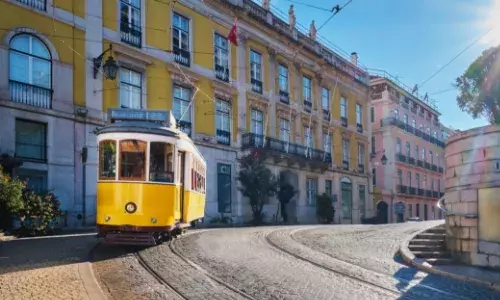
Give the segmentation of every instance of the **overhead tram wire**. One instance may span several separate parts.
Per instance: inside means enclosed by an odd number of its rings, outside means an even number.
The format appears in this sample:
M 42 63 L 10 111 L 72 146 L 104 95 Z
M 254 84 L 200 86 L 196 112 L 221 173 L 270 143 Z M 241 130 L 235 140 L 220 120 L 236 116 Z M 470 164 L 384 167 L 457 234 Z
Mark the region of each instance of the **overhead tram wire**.
M 334 8 L 330 9 L 324 8 L 325 7 L 320 7 L 313 5 L 297 1 L 291 0 L 285 0 L 287 1 L 296 4 L 300 5 L 305 6 L 316 9 L 329 12 L 333 12 Z
M 319 32 L 330 20 L 344 8 L 353 1 L 351 0 L 349 0 L 347 3 L 340 7 L 341 6 L 337 5 L 332 9 L 333 14 L 317 29 L 317 32 Z
M 420 88 L 426 83 L 434 77 L 439 73 L 445 68 L 449 65 L 456 59 L 469 49 L 478 42 L 485 36 L 492 31 L 495 27 L 496 26 L 492 27 L 486 32 L 475 40 L 459 53 L 454 57 L 447 63 L 440 68 L 435 72 L 427 79 L 424 81 L 419 85 L 418 84 L 418 88 Z

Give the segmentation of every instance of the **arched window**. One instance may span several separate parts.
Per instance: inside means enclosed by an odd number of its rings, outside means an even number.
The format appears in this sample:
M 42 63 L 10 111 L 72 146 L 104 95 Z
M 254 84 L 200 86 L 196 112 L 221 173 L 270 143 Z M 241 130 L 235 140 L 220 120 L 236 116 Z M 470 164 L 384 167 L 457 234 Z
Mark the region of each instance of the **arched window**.
M 36 37 L 30 34 L 20 34 L 14 36 L 10 41 L 9 68 L 9 77 L 11 96 L 11 100 L 13 101 L 46 108 L 50 108 L 51 104 L 51 96 L 52 80 L 51 75 L 52 71 L 51 58 L 50 52 L 44 43 Z

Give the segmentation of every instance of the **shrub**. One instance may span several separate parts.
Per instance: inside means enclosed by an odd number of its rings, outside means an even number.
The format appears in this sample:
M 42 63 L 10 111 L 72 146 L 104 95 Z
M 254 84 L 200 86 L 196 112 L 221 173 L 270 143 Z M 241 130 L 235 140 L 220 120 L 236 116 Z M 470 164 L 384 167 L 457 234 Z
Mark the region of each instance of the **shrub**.
M 319 223 L 329 224 L 333 222 L 335 210 L 332 204 L 332 200 L 331 196 L 330 196 L 325 193 L 321 194 L 323 195 L 317 195 L 316 210 L 317 217 Z
M 34 191 L 29 189 L 25 189 L 22 196 L 21 206 L 17 213 L 21 221 L 21 227 L 18 233 L 21 236 L 30 236 L 45 235 L 53 233 L 53 228 L 52 224 L 55 220 L 55 219 L 61 215 L 59 208 L 60 203 L 52 192 L 37 193 Z
M 18 212 L 22 204 L 22 192 L 25 187 L 25 183 L 17 179 L 13 179 L 5 173 L 3 171 L 0 165 L 0 227 L 2 227 L 9 230 L 12 224 L 11 216 Z

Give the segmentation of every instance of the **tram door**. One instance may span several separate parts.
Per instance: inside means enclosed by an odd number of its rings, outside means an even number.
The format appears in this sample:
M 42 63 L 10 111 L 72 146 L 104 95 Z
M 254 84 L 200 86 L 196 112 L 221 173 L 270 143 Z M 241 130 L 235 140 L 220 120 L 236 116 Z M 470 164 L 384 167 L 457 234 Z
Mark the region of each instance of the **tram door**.
M 180 204 L 180 208 L 181 222 L 183 222 L 184 203 L 183 199 L 184 199 L 185 179 L 185 168 L 186 164 L 185 159 L 186 157 L 185 152 L 178 151 L 178 155 L 180 180 L 180 198 L 179 196 Z

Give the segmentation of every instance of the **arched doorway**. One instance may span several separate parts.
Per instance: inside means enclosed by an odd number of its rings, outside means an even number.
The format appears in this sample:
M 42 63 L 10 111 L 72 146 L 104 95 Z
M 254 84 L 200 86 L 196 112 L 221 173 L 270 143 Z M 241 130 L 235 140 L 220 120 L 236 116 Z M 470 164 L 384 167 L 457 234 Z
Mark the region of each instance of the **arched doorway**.
M 341 196 L 342 218 L 346 223 L 352 223 L 352 183 L 350 179 L 344 176 L 341 180 Z
M 377 217 L 378 223 L 383 224 L 387 224 L 388 222 L 388 205 L 386 202 L 382 201 L 381 200 L 378 204 L 377 202 Z

